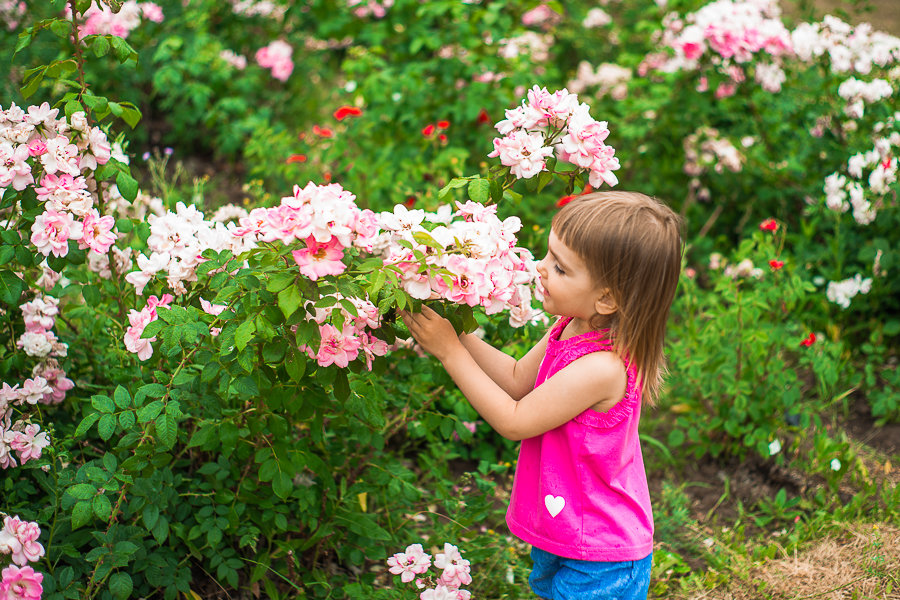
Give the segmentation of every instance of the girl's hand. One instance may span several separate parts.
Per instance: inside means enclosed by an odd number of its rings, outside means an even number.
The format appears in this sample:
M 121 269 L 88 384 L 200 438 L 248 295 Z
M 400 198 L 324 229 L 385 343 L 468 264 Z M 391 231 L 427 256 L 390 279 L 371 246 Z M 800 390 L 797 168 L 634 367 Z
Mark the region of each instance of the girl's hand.
M 443 362 L 452 351 L 462 346 L 457 334 L 452 325 L 448 320 L 442 317 L 429 307 L 423 305 L 421 313 L 412 313 L 402 310 L 400 314 L 402 320 L 414 338 L 425 351 L 430 353 Z

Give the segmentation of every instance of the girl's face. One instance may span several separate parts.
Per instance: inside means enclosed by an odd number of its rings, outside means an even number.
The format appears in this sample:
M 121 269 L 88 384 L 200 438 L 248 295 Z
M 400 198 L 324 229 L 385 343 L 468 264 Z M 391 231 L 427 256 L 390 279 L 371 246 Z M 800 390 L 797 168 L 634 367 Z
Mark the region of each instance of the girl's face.
M 598 302 L 607 295 L 602 287 L 595 284 L 583 260 L 572 250 L 556 237 L 555 233 L 551 230 L 548 240 L 548 251 L 545 257 L 538 263 L 537 268 L 544 297 L 543 306 L 545 311 L 554 315 L 569 317 L 581 321 L 580 325 L 588 325 L 592 317 L 602 312 L 607 312 L 604 306 L 598 306 Z

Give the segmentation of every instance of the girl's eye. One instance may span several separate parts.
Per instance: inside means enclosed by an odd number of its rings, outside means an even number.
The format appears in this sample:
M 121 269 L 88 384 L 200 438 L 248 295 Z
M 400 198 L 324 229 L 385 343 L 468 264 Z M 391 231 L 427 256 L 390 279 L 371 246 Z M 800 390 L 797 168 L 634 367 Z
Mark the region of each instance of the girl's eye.
M 565 273 L 558 265 L 554 265 L 554 270 L 560 274 L 565 274 Z

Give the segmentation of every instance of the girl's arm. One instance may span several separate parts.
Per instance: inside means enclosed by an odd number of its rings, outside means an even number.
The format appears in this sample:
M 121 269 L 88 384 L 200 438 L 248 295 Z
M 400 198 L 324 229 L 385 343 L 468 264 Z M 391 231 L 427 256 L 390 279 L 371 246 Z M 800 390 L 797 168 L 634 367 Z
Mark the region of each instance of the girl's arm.
M 627 377 L 622 361 L 611 352 L 595 352 L 579 358 L 517 401 L 497 384 L 478 364 L 456 335 L 451 324 L 431 310 L 424 307 L 422 314 L 403 313 L 403 319 L 412 334 L 422 347 L 440 360 L 457 385 L 479 414 L 499 433 L 508 439 L 519 440 L 536 436 L 564 424 L 588 408 L 599 403 L 610 408 L 624 395 Z
M 473 334 L 463 334 L 459 336 L 459 340 L 481 369 L 508 394 L 515 400 L 519 400 L 533 389 L 540 364 L 545 353 L 549 332 L 524 356 L 518 360 L 498 349 Z

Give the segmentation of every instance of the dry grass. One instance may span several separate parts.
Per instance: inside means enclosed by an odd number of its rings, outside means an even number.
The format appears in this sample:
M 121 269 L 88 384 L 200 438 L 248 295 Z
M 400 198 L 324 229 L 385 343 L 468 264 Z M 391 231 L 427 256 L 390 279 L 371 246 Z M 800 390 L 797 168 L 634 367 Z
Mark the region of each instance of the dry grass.
M 827 536 L 795 555 L 773 560 L 751 568 L 747 580 L 729 584 L 727 590 L 719 589 L 691 595 L 688 600 L 900 600 L 900 529 L 888 524 L 845 524 L 843 534 Z

